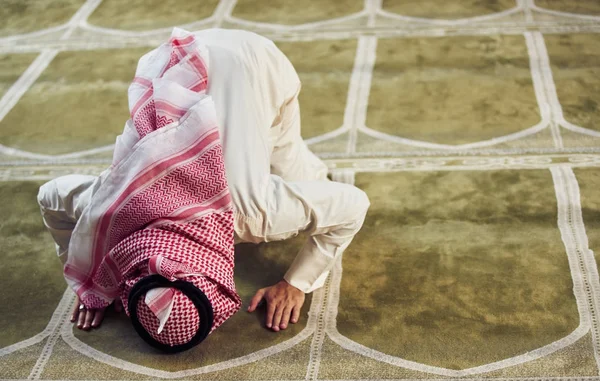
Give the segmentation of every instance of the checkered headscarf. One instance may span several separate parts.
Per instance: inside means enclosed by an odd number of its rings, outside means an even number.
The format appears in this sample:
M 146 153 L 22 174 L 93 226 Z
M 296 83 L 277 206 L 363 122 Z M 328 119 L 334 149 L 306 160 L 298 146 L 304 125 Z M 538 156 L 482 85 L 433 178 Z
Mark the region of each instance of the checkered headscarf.
M 233 208 L 226 180 L 222 150 L 213 101 L 205 92 L 208 81 L 207 53 L 196 42 L 194 36 L 176 28 L 170 41 L 141 58 L 129 94 L 131 117 L 117 142 L 111 168 L 101 175 L 99 187 L 75 228 L 69 248 L 69 256 L 64 269 L 65 277 L 87 308 L 104 308 L 119 296 L 138 333 L 153 346 L 169 351 L 184 350 L 198 343 L 239 309 L 241 304 L 233 279 L 234 256 L 233 241 Z
M 204 337 L 235 313 L 241 305 L 233 281 L 233 252 L 231 238 L 233 231 L 231 211 L 222 214 L 214 213 L 189 223 L 167 223 L 155 228 L 139 230 L 120 242 L 105 259 L 97 275 L 98 279 L 106 279 L 108 268 L 117 268 L 122 277 L 121 298 L 128 314 L 130 314 L 140 335 L 155 346 L 167 351 L 189 347 L 188 343 L 199 333 Z M 201 297 L 201 304 L 206 300 L 210 301 L 209 309 L 195 305 Z M 187 288 L 178 287 L 185 282 L 189 283 Z

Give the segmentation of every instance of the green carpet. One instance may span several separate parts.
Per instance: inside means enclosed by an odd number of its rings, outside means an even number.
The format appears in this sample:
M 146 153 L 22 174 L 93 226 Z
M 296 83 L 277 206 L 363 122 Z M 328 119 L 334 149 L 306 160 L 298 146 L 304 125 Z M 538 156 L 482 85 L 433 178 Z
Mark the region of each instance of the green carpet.
M 168 0 L 164 1 L 70 0 L 0 0 L 0 246 L 2 261 L 0 284 L 0 380 L 146 380 L 150 379 L 231 380 L 496 380 L 577 381 L 600 380 L 600 163 L 600 2 L 595 0 L 367 1 Z M 134 331 L 127 317 L 110 311 L 100 329 L 82 333 L 66 320 L 74 296 L 66 287 L 52 241 L 42 223 L 36 201 L 37 188 L 46 180 L 69 173 L 97 174 L 110 163 L 112 143 L 128 118 L 126 92 L 140 56 L 167 38 L 172 26 L 239 28 L 255 31 L 273 39 L 294 65 L 303 83 L 300 99 L 303 134 L 312 149 L 327 162 L 334 180 L 355 184 L 369 195 L 372 204 L 364 225 L 323 287 L 307 297 L 300 322 L 277 334 L 263 327 L 265 308 L 252 315 L 243 309 L 198 347 L 177 355 L 163 355 L 148 347 Z M 245 307 L 256 290 L 280 280 L 306 237 L 301 235 L 289 241 L 236 246 L 236 283 Z

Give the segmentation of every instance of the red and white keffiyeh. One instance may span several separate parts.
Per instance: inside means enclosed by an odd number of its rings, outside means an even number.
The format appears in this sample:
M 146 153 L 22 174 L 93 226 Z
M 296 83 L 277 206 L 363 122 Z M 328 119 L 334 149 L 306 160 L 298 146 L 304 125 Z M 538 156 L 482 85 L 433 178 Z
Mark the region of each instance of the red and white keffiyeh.
M 176 28 L 170 41 L 142 57 L 139 62 L 135 78 L 129 89 L 129 102 L 131 117 L 117 141 L 111 168 L 102 174 L 94 196 L 75 227 L 69 247 L 69 256 L 64 268 L 65 278 L 87 308 L 104 308 L 120 295 L 127 310 L 129 293 L 139 280 L 156 273 L 171 281 L 183 280 L 191 283 L 205 294 L 212 307 L 214 317 L 211 332 L 238 310 L 241 304 L 233 279 L 234 256 L 233 241 L 233 208 L 226 180 L 222 149 L 212 100 L 205 92 L 208 82 L 207 52 L 197 44 L 193 35 Z M 184 344 L 193 337 L 199 326 L 199 315 L 192 301 L 176 287 L 158 287 L 150 290 L 138 300 L 137 317 L 144 328 L 158 342 L 171 346 Z

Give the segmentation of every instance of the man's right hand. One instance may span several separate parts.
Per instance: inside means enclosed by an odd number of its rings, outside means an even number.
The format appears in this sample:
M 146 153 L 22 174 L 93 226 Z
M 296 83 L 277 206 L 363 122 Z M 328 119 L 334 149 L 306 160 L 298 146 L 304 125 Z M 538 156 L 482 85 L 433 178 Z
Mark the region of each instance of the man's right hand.
M 87 330 L 98 327 L 101 323 L 104 317 L 105 312 L 106 308 L 98 309 L 86 309 L 80 301 L 78 296 L 71 316 L 71 322 L 76 322 L 77 327 L 83 330 Z M 118 298 L 114 303 L 114 307 L 116 312 L 122 312 L 122 304 Z

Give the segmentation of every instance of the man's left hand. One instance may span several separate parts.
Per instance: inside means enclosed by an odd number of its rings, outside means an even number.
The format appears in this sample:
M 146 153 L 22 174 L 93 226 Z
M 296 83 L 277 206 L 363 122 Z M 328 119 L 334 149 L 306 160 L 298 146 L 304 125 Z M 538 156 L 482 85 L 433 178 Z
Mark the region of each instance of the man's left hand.
M 305 299 L 305 293 L 283 280 L 272 286 L 259 289 L 252 299 L 248 308 L 248 312 L 254 312 L 260 301 L 264 299 L 267 304 L 266 326 L 276 332 L 287 328 L 288 322 L 295 323 L 299 320 L 300 315 L 300 311 Z

